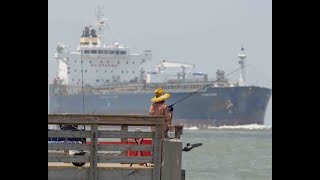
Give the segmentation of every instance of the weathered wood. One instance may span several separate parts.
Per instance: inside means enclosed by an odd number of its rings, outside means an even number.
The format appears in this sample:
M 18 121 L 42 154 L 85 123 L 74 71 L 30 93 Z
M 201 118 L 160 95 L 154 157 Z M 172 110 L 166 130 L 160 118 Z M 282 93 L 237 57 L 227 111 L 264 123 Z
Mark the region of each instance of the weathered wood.
M 48 144 L 48 150 L 58 150 L 56 151 L 63 150 L 88 150 L 90 149 L 89 145 L 85 144 L 75 144 L 59 143 L 52 143 Z
M 62 153 L 48 153 L 48 162 L 64 162 L 68 163 L 75 162 L 89 162 L 89 156 L 87 155 L 76 155 L 70 156 L 72 155 L 66 155 Z
M 92 124 L 107 125 L 131 125 L 148 126 L 156 124 L 162 124 L 163 122 L 163 116 L 152 116 L 134 115 L 136 116 L 130 115 L 94 115 L 72 114 L 48 114 L 48 124 L 76 124 L 80 125 L 81 124 L 88 125 Z
M 181 139 L 180 138 L 183 133 L 183 125 L 175 125 L 175 136 L 177 139 Z
M 90 136 L 90 131 L 64 131 L 60 130 L 58 131 L 48 131 L 48 135 L 49 139 L 51 137 L 55 137 L 62 138 L 60 137 L 71 138 L 89 138 Z
M 144 144 L 102 144 L 98 145 L 98 151 L 151 151 L 153 150 L 153 146 L 152 145 Z
M 163 125 L 156 125 L 155 128 L 155 135 L 154 142 L 153 147 L 154 145 L 153 154 L 153 161 L 154 165 L 153 172 L 153 180 L 160 180 L 161 158 L 161 146 L 162 142 L 161 142 L 163 135 Z
M 149 167 L 139 165 L 137 164 L 130 164 L 112 163 L 98 163 L 97 166 L 97 168 L 110 169 L 118 168 L 121 169 L 127 169 L 131 170 L 138 169 L 153 169 L 153 167 L 147 166 Z M 68 163 L 55 162 L 53 163 L 48 163 L 48 168 L 78 168 L 73 165 L 74 164 Z M 90 168 L 90 163 L 86 163 L 83 167 L 84 168 Z
M 161 179 L 168 179 L 181 180 L 181 172 L 182 152 L 182 143 L 180 140 L 176 139 L 164 139 L 162 145 L 162 158 Z
M 114 180 L 151 180 L 152 178 L 152 170 L 151 168 L 139 169 L 133 168 L 129 169 L 121 168 L 114 168 L 110 169 L 104 168 L 98 168 L 97 171 L 97 178 L 103 180 L 101 179 Z M 48 168 L 48 180 L 84 180 L 88 179 L 89 175 L 89 168 L 84 167 L 82 168 L 76 168 L 73 167 L 69 168 Z
M 128 132 L 128 125 L 121 125 L 121 131 L 124 132 Z M 126 139 L 122 138 L 121 141 L 122 142 L 126 142 Z
M 154 133 L 152 132 L 137 132 L 119 131 L 114 130 L 110 131 L 105 131 L 105 130 L 103 131 L 99 131 L 99 138 L 126 138 L 121 142 L 126 142 L 128 138 L 152 138 Z
M 90 170 L 89 179 L 92 180 L 97 180 L 97 162 L 98 140 L 98 125 L 92 125 L 91 128 L 91 136 L 90 153 Z
M 60 154 L 48 152 L 48 162 L 87 162 L 84 167 L 78 168 L 74 166 L 59 168 L 48 167 L 48 179 L 60 178 L 73 179 L 90 179 L 94 180 L 99 179 L 115 179 L 119 180 L 124 179 L 130 179 L 134 180 L 139 179 L 147 179 L 160 180 L 161 170 L 161 140 L 163 137 L 163 116 L 125 115 L 94 115 L 72 114 L 48 114 L 48 124 L 58 124 L 91 125 L 91 131 L 48 131 L 48 137 L 89 138 L 91 142 L 90 145 L 86 144 L 76 144 L 48 143 L 48 151 L 53 150 L 81 150 L 90 151 L 84 155 L 77 155 L 73 156 L 61 153 Z M 152 145 L 144 144 L 98 144 L 98 138 L 121 138 L 123 142 L 127 142 L 128 139 L 151 138 L 154 140 Z M 141 163 L 153 163 L 155 167 L 149 167 L 147 171 L 140 171 L 141 166 L 137 166 L 132 169 L 121 169 L 113 168 L 105 169 L 97 168 L 99 163 L 121 163 L 121 165 L 127 165 L 132 163 L 136 164 Z M 128 126 L 155 126 L 155 132 L 128 132 Z M 127 156 L 127 151 L 153 151 L 152 156 Z M 98 131 L 98 125 L 110 125 L 121 126 L 121 131 L 114 131 L 102 130 Z M 117 153 L 98 153 L 98 151 L 123 151 L 125 154 Z M 63 165 L 68 163 L 62 163 Z M 59 172 L 62 174 L 57 174 Z
M 185 180 L 185 170 L 181 170 L 181 180 Z
M 122 132 L 126 132 L 127 134 L 128 130 L 128 125 L 121 125 L 121 130 Z M 125 138 L 121 137 L 121 142 L 125 142 L 128 140 Z M 123 156 L 125 153 L 126 155 L 126 151 L 122 151 Z
M 152 163 L 153 159 L 153 157 L 151 156 L 112 156 L 99 154 L 98 157 L 98 163 L 129 163 L 127 164 L 136 163 Z
M 99 170 L 98 173 L 99 175 L 99 179 L 103 179 L 118 180 L 152 180 L 152 169 L 135 169 L 131 170 L 127 169 L 114 169 L 110 170 Z
M 48 169 L 48 180 L 83 180 L 88 179 L 89 175 L 89 169 L 87 168 L 83 169 L 85 168 L 55 168 L 51 167 L 49 168 Z

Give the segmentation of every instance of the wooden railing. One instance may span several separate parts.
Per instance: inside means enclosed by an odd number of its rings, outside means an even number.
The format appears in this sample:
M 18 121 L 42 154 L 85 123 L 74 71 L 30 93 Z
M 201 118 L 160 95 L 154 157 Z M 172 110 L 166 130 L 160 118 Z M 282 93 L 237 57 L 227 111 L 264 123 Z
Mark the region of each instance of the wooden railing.
M 153 164 L 152 173 L 150 177 L 154 180 L 160 180 L 161 166 L 161 141 L 163 137 L 163 116 L 124 115 L 95 115 L 73 114 L 48 114 L 48 124 L 65 125 L 84 125 L 91 128 L 90 130 L 80 131 L 64 131 L 60 130 L 54 131 L 48 131 L 48 138 L 85 138 L 90 139 L 90 144 L 52 143 L 48 143 L 48 163 L 53 162 L 85 162 L 91 164 L 84 178 L 94 180 L 102 178 L 104 173 L 98 173 L 97 168 L 98 163 L 123 163 L 127 164 L 138 163 L 149 163 Z M 129 138 L 152 138 L 153 140 L 152 144 L 127 144 L 123 143 L 119 144 L 99 144 L 99 138 L 121 138 L 122 143 Z M 102 151 L 152 151 L 152 156 L 127 156 L 121 152 L 116 155 L 111 153 L 102 153 Z M 138 132 L 128 131 L 128 126 L 148 126 L 146 127 L 155 126 L 155 132 Z M 69 150 L 83 150 L 88 152 L 87 155 L 82 155 L 74 156 L 67 153 L 58 153 L 58 151 L 67 151 Z M 128 177 L 128 174 L 120 173 L 114 169 L 109 169 L 108 175 L 110 178 L 113 173 L 124 177 L 119 177 L 119 179 L 124 179 Z M 115 126 L 122 127 L 118 130 L 101 130 L 100 126 Z M 48 177 L 50 180 L 50 174 L 58 174 L 57 170 L 53 170 L 48 169 Z M 135 179 L 133 173 L 130 179 Z

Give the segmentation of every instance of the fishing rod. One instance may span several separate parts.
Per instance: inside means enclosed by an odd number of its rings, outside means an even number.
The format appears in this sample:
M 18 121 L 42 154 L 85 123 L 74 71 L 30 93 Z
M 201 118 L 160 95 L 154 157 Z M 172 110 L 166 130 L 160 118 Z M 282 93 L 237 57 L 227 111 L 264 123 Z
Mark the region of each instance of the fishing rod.
M 214 81 L 209 84 L 206 85 L 202 87 L 196 91 L 191 93 L 185 97 L 174 103 L 170 105 L 169 104 L 169 109 L 172 109 L 173 111 L 173 107 L 176 103 L 177 104 L 182 101 L 186 99 L 195 94 L 201 90 L 207 87 L 220 80 L 233 73 L 239 70 L 248 65 L 249 64 L 245 65 L 244 65 L 237 69 L 229 73 L 221 78 L 218 79 Z

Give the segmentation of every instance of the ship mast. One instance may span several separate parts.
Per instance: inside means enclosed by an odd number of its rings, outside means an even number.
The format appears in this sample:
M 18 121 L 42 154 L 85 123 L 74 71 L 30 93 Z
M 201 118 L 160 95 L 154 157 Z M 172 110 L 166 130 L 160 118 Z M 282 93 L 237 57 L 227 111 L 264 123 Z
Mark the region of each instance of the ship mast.
M 244 53 L 244 49 L 242 46 L 241 51 L 238 55 L 238 57 L 241 59 L 237 62 L 239 63 L 241 67 L 241 71 L 239 81 L 239 86 L 244 86 L 245 84 L 245 62 L 246 54 Z
M 100 47 L 101 47 L 103 40 L 103 34 L 106 24 L 106 18 L 103 18 L 104 14 L 102 13 L 103 7 L 102 5 L 98 5 L 98 7 L 96 9 L 96 25 L 98 40 L 97 46 Z

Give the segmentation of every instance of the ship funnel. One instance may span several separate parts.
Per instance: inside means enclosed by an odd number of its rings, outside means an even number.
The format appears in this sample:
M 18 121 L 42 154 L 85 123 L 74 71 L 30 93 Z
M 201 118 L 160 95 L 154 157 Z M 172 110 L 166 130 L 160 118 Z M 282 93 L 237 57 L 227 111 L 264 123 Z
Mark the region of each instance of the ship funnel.
M 89 37 L 89 28 L 90 27 L 86 26 L 84 32 L 84 37 Z
M 91 34 L 90 32 L 91 37 L 97 37 L 96 32 L 96 30 L 95 29 L 91 29 Z

